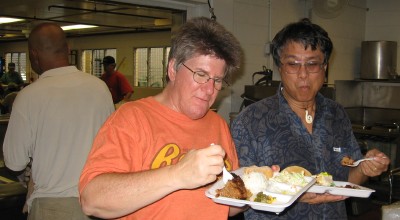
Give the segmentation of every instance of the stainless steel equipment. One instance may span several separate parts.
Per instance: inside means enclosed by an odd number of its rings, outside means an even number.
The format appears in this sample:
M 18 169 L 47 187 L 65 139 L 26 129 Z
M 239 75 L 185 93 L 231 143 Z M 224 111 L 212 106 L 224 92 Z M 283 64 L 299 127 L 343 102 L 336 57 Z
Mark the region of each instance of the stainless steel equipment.
M 361 48 L 361 72 L 360 79 L 392 79 L 397 78 L 397 74 L 396 70 L 397 66 L 397 42 L 393 41 L 363 41 Z
M 352 123 L 353 132 L 360 146 L 362 153 L 366 153 L 370 149 L 376 148 L 385 153 L 392 160 L 388 171 L 377 177 L 371 178 L 363 186 L 377 190 L 368 199 L 350 198 L 347 202 L 349 211 L 355 216 L 367 211 L 374 204 L 389 204 L 400 199 L 400 178 L 399 174 L 400 160 L 400 95 L 400 84 L 398 81 L 386 80 L 385 81 L 379 80 L 350 80 L 348 81 L 335 81 L 336 93 L 336 101 L 344 106 Z
M 364 153 L 374 148 L 378 149 L 390 157 L 391 163 L 389 171 L 377 177 L 370 178 L 364 185 L 377 191 L 371 195 L 370 199 L 383 204 L 389 204 L 400 199 L 400 176 L 398 175 L 400 166 L 400 144 L 400 135 L 399 124 L 395 122 L 376 122 L 371 124 L 363 124 L 353 123 L 353 132 L 360 146 L 362 153 Z

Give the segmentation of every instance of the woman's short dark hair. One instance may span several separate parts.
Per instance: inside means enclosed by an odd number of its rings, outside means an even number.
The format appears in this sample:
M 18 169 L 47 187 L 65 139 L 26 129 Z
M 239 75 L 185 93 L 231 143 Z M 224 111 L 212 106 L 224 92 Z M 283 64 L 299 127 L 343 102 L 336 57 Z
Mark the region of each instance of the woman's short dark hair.
M 175 63 L 174 67 L 176 71 L 179 65 L 192 57 L 200 55 L 212 55 L 224 60 L 226 63 L 225 77 L 229 77 L 235 70 L 239 68 L 241 60 L 241 48 L 239 43 L 235 37 L 220 24 L 214 20 L 204 17 L 197 17 L 187 21 L 180 29 L 173 38 L 168 60 L 175 59 Z M 167 74 L 167 82 L 169 80 Z
M 314 24 L 307 18 L 304 18 L 297 22 L 289 24 L 276 34 L 272 42 L 270 47 L 273 58 L 275 64 L 279 67 L 281 66 L 281 61 L 280 61 L 282 49 L 290 42 L 301 43 L 306 49 L 310 46 L 312 50 L 320 49 L 324 55 L 324 64 L 327 64 L 331 54 L 333 47 L 332 42 L 327 33 L 323 28 L 318 25 Z

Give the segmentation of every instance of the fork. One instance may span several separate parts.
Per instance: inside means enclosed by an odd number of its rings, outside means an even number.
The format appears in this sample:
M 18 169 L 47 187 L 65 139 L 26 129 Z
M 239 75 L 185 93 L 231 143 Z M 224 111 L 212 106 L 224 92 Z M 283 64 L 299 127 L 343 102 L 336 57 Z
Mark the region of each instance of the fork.
M 353 164 L 346 164 L 346 166 L 354 167 L 358 166 L 361 162 L 370 160 L 374 160 L 374 157 L 370 157 L 372 158 L 366 158 L 355 161 Z
M 228 181 L 228 180 L 232 180 L 233 178 L 232 174 L 228 171 L 227 170 L 225 166 L 223 168 L 223 176 L 222 178 L 224 183 L 226 184 Z

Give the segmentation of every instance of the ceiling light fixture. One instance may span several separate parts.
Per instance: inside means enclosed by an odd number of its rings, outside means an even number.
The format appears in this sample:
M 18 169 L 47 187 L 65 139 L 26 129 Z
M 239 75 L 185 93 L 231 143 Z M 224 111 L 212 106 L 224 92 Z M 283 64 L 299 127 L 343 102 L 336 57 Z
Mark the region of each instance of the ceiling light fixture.
M 83 29 L 92 28 L 99 27 L 94 25 L 88 25 L 78 24 L 76 25 L 69 25 L 60 27 L 64 30 L 64 31 L 78 29 Z
M 6 17 L 0 17 L 0 24 L 7 23 L 17 22 L 20 21 L 25 20 L 23 19 L 14 18 Z

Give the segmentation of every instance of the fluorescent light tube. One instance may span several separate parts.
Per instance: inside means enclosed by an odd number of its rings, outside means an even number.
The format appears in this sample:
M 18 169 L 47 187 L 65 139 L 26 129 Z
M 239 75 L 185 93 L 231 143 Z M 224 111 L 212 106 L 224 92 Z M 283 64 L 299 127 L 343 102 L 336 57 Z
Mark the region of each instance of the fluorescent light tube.
M 77 25 L 73 25 L 63 26 L 61 27 L 64 31 L 77 29 L 81 29 L 94 28 L 99 26 L 90 25 L 86 25 L 78 24 Z
M 14 18 L 6 17 L 0 17 L 0 24 L 7 23 L 17 22 L 20 21 L 25 20 L 23 19 Z

